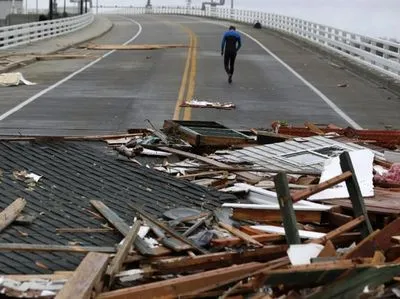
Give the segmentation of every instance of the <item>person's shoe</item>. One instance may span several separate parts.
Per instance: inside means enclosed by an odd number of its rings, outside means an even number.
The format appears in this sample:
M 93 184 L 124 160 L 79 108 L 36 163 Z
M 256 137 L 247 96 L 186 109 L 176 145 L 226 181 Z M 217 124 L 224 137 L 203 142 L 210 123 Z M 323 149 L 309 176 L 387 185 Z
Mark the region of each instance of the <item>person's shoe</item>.
M 228 80 L 229 83 L 232 83 L 232 75 L 229 75 Z

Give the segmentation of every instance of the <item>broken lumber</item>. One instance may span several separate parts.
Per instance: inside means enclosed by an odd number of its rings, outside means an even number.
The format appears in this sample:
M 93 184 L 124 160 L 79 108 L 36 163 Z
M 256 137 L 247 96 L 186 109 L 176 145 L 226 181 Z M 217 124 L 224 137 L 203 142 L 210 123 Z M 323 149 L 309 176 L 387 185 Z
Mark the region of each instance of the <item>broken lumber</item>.
M 130 230 L 128 224 L 113 211 L 102 202 L 97 200 L 91 200 L 90 202 L 101 214 L 107 221 L 111 223 L 125 238 Z M 155 249 L 150 247 L 143 239 L 139 237 L 140 238 L 135 238 L 134 244 L 136 249 L 143 255 L 162 255 L 169 254 L 171 250 L 161 247 L 158 251 Z
M 211 241 L 211 245 L 215 247 L 227 247 L 239 245 L 240 245 L 246 242 L 242 239 L 237 237 L 233 237 L 231 238 L 212 239 Z M 277 241 L 281 241 L 285 240 L 285 237 L 281 235 L 277 234 L 261 234 L 259 235 L 252 235 L 251 237 L 258 242 L 263 243 Z
M 280 171 L 274 178 L 278 200 L 283 221 L 287 243 L 291 245 L 296 244 L 301 244 L 298 228 L 297 230 L 297 222 L 295 212 L 293 206 L 293 202 L 291 197 L 286 173 Z
M 67 282 L 55 298 L 58 299 L 68 299 L 72 298 L 77 299 L 87 299 L 91 298 L 92 292 L 93 287 L 100 281 L 103 274 L 107 266 L 109 255 L 90 252 L 86 256 L 75 271 L 71 278 Z
M 151 262 L 152 269 L 162 274 L 172 274 L 185 273 L 193 271 L 207 270 L 230 266 L 234 264 L 242 264 L 254 261 L 263 262 L 268 262 L 276 258 L 286 255 L 287 245 L 272 245 L 268 246 L 265 246 L 261 248 L 250 249 L 239 252 L 221 252 L 195 256 L 193 257 L 178 257 L 155 260 Z
M 3 230 L 17 218 L 24 207 L 25 207 L 26 203 L 25 199 L 21 198 L 18 198 L 14 201 L 1 212 L 0 213 L 0 232 Z
M 349 170 L 333 178 L 316 185 L 309 187 L 308 189 L 295 192 L 292 194 L 292 198 L 293 202 L 295 202 L 306 199 L 311 196 L 324 190 L 334 186 L 346 180 L 352 176 L 352 174 Z
M 363 215 L 365 218 L 361 230 L 362 235 L 364 238 L 373 232 L 373 231 L 367 212 L 365 205 L 353 166 L 349 152 L 344 152 L 339 156 L 340 160 L 340 164 L 341 168 L 344 173 L 350 171 L 352 174 L 352 176 L 345 180 L 348 191 L 354 212 L 354 215 L 357 217 Z
M 115 256 L 110 263 L 109 267 L 107 269 L 104 279 L 105 286 L 110 288 L 113 283 L 115 275 L 120 272 L 123 264 L 128 254 L 139 231 L 141 225 L 141 221 L 136 221 L 133 225 L 125 238 L 122 245 L 118 250 Z
M 116 249 L 113 247 L 108 247 L 86 246 L 77 246 L 55 245 L 32 244 L 10 243 L 0 243 L 0 252 L 8 251 L 23 252 L 35 251 L 50 252 L 76 252 L 83 253 L 94 252 L 111 253 L 115 253 Z
M 238 237 L 247 243 L 248 243 L 261 247 L 264 245 L 257 241 L 247 234 L 227 224 L 220 222 L 219 221 L 218 225 L 225 229 L 234 235 Z
M 104 293 L 98 295 L 97 299 L 115 299 L 132 298 L 149 298 L 172 297 L 174 298 L 195 293 L 199 293 L 214 289 L 222 284 L 230 283 L 233 280 L 247 273 L 250 273 L 263 267 L 263 264 L 251 262 L 251 263 L 214 270 L 204 272 L 158 282 L 122 289 Z
M 320 244 L 324 244 L 328 241 L 333 239 L 344 233 L 349 231 L 353 229 L 359 225 L 365 220 L 365 216 L 361 216 L 331 231 L 321 238 L 312 240 L 305 242 Z
M 20 275 L 16 274 L 8 275 L 2 275 L 5 279 L 9 279 L 17 281 L 21 281 L 42 280 L 48 280 L 52 281 L 57 280 L 67 280 L 71 278 L 74 273 L 73 271 L 63 271 L 59 273 L 57 272 L 56 272 L 52 274 L 24 274 Z
M 191 153 L 190 153 L 180 150 L 167 147 L 160 147 L 159 149 L 163 151 L 169 152 L 175 154 L 185 157 L 198 160 L 205 163 L 218 167 L 223 167 L 227 170 L 234 172 L 235 172 L 235 168 L 229 165 L 212 159 L 207 157 L 205 157 Z M 258 183 L 261 179 L 261 177 L 255 175 L 250 173 L 244 172 L 239 172 L 238 171 L 237 176 L 248 182 L 253 184 Z
M 165 225 L 159 221 L 155 219 L 150 215 L 143 210 L 138 208 L 131 204 L 130 203 L 130 207 L 144 219 L 144 220 L 149 221 L 156 225 L 172 236 L 181 241 L 187 244 L 201 253 L 204 254 L 208 253 L 207 251 L 199 247 L 191 241 L 178 233 L 171 228 Z

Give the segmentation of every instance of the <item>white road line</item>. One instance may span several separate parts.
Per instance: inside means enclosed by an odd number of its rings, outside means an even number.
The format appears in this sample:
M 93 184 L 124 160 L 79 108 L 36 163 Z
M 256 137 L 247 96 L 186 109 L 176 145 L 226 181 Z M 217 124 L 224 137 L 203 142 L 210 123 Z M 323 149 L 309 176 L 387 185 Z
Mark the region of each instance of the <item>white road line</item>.
M 279 57 L 266 47 L 259 41 L 247 33 L 242 31 L 239 31 L 244 35 L 251 39 L 270 55 L 280 63 L 289 71 L 301 81 L 315 93 L 342 118 L 347 122 L 355 129 L 362 129 L 362 127 L 351 118 L 342 110 L 331 100 L 317 88 L 308 81 L 282 60 Z
M 301 81 L 308 87 L 317 95 L 332 109 L 342 118 L 348 123 L 355 129 L 363 129 L 360 125 L 351 118 L 342 110 L 331 100 L 317 88 L 308 81 L 282 60 L 279 57 L 266 47 L 258 40 L 242 30 L 237 30 L 249 38 L 260 46 L 264 50 L 276 60 Z M 221 26 L 228 27 L 227 23 L 219 23 L 211 21 L 208 21 L 208 23 L 216 24 Z
M 91 67 L 103 59 L 107 57 L 117 50 L 111 50 L 103 55 L 97 59 L 91 62 L 80 69 L 76 71 L 59 81 L 29 98 L 23 102 L 1 115 L 0 116 L 0 121 L 5 119 L 40 97 L 45 94 L 71 79 L 82 72 Z M 141 24 L 131 19 L 125 18 L 138 25 L 139 29 L 137 33 L 134 36 L 124 43 L 124 45 L 128 44 L 136 39 L 142 32 L 142 28 Z

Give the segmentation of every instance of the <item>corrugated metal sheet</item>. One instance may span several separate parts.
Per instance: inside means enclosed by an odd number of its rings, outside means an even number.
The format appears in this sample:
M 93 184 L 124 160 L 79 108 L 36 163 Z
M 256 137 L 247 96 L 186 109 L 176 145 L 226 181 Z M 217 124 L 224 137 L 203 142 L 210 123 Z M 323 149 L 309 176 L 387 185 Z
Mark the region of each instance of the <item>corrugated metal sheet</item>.
M 293 140 L 279 143 L 269 144 L 245 148 L 240 150 L 236 150 L 224 155 L 224 158 L 232 160 L 239 160 L 253 163 L 254 167 L 274 170 L 293 171 L 308 171 L 321 172 L 325 160 L 331 157 L 337 156 L 343 151 L 351 151 L 365 149 L 365 147 L 352 143 L 344 143 L 336 141 L 332 139 L 320 136 L 312 136 L 314 137 L 300 138 Z M 383 154 L 373 151 L 377 157 L 383 158 Z

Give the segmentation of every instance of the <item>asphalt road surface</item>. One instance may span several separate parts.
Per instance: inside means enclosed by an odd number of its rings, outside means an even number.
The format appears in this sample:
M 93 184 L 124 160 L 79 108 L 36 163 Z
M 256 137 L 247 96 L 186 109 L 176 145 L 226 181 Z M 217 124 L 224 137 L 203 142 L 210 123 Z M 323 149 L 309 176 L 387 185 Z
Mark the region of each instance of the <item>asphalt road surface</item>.
M 101 51 L 72 48 L 67 53 L 86 53 L 94 57 L 86 59 L 41 61 L 19 69 L 27 79 L 39 83 L 34 86 L 0 87 L 0 135 L 87 135 L 121 133 L 130 128 L 145 128 L 147 119 L 160 128 L 166 119 L 204 120 L 217 121 L 234 129 L 269 128 L 272 121 L 281 120 L 300 126 L 306 121 L 323 124 L 369 128 L 400 127 L 399 109 L 400 99 L 394 94 L 331 63 L 326 59 L 288 40 L 264 30 L 257 30 L 245 25 L 237 26 L 243 32 L 243 46 L 238 55 L 232 84 L 228 84 L 220 51 L 221 36 L 226 28 L 226 23 L 191 17 L 143 15 L 130 17 L 111 16 L 114 26 L 107 34 L 91 42 L 102 44 L 187 44 L 189 48 L 150 50 Z M 180 103 L 192 99 L 234 103 L 237 109 L 225 110 L 194 108 L 181 108 Z M 337 86 L 345 83 L 346 87 Z

